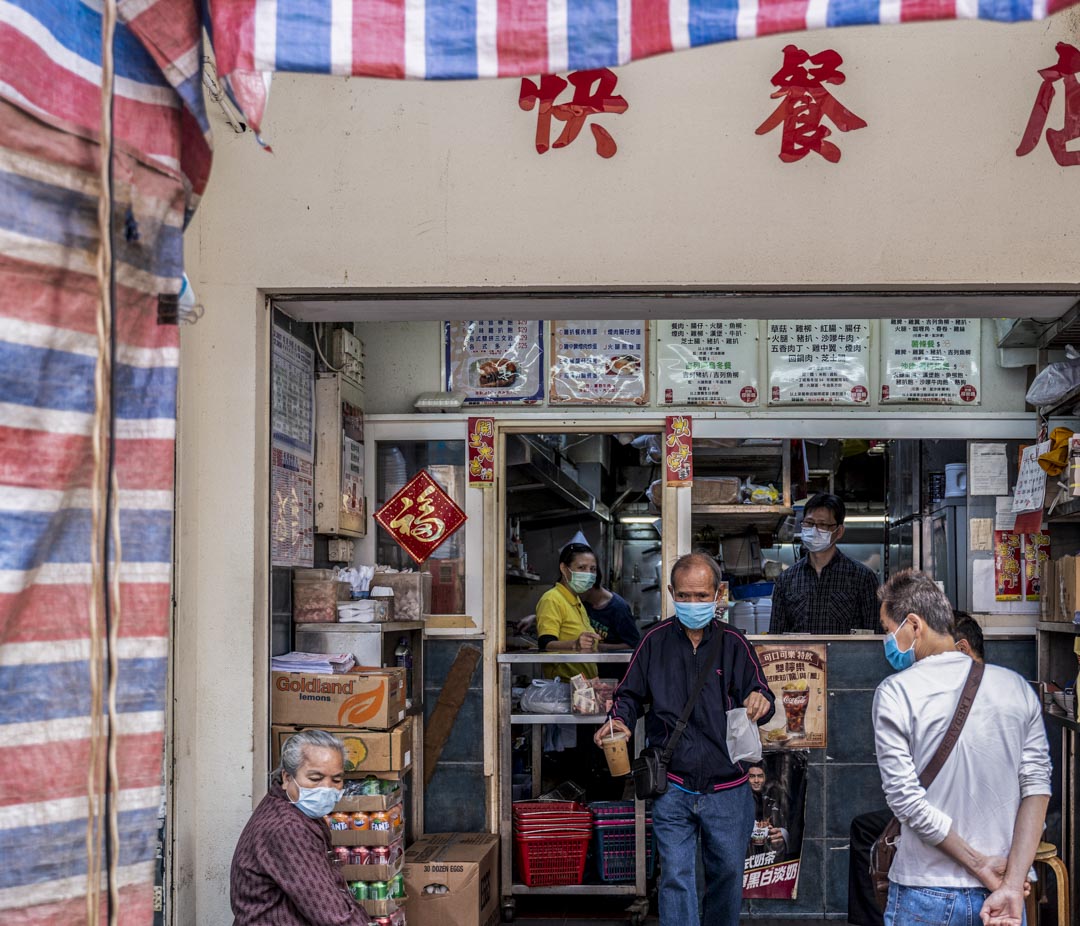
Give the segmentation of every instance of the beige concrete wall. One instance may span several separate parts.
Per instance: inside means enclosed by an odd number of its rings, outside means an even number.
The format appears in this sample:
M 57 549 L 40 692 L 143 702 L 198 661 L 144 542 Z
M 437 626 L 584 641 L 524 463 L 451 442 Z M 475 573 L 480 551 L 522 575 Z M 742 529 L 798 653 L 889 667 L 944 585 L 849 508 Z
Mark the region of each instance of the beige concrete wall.
M 791 35 L 716 46 L 639 62 L 620 69 L 618 87 L 631 109 L 602 119 L 620 146 L 612 160 L 597 158 L 587 131 L 569 148 L 538 156 L 532 147 L 536 115 L 517 108 L 517 81 L 421 83 L 275 75 L 264 132 L 274 153 L 260 151 L 250 137 L 216 132 L 214 175 L 199 214 L 203 270 L 209 279 L 253 280 L 272 290 L 312 287 L 406 287 L 576 285 L 888 285 L 1076 282 L 1075 176 L 1056 165 L 1044 143 L 1026 159 L 1014 156 L 1039 84 L 1037 69 L 1054 63 L 1056 40 L 1078 41 L 1080 10 L 1046 22 L 1013 26 L 967 22 L 807 33 L 794 39 L 811 52 L 832 46 L 843 55 L 846 83 L 831 88 L 839 100 L 870 123 L 860 131 L 833 135 L 844 155 L 837 165 L 812 154 L 798 164 L 781 164 L 779 135 L 756 136 L 753 131 L 773 110 L 771 79 Z M 1062 123 L 1060 91 L 1048 125 Z

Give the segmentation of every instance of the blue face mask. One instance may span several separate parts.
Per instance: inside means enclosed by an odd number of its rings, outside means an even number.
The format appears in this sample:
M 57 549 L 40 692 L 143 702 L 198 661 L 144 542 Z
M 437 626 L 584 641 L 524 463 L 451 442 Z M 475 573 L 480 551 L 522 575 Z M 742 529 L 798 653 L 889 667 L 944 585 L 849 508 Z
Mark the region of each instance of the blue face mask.
M 911 645 L 907 650 L 900 650 L 896 640 L 896 634 L 906 621 L 906 618 L 894 631 L 888 634 L 884 641 L 884 648 L 886 659 L 895 671 L 901 671 L 910 667 L 916 662 L 914 639 Z
M 703 629 L 715 616 L 716 600 L 700 602 L 674 602 L 676 617 L 685 628 L 692 630 Z
M 292 803 L 303 813 L 310 818 L 317 819 L 329 814 L 340 799 L 342 791 L 338 789 L 326 787 L 316 788 L 302 788 L 298 787 L 299 799 Z

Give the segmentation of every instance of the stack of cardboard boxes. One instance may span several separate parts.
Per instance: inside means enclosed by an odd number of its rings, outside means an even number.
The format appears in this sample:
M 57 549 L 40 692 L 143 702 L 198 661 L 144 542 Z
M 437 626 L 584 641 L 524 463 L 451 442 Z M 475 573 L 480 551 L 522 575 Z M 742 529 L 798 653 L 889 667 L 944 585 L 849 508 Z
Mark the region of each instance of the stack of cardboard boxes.
M 1040 619 L 1044 621 L 1080 624 L 1080 556 L 1062 556 L 1056 560 L 1042 563 L 1040 573 Z
M 406 670 L 401 668 L 357 668 L 345 674 L 329 674 L 272 672 L 273 749 L 275 765 L 287 738 L 302 729 L 319 728 L 332 733 L 344 742 L 347 792 L 330 817 L 331 837 L 344 876 L 369 914 L 388 926 L 405 926 L 403 879 L 399 878 L 404 859 L 404 816 L 400 781 L 411 765 L 412 718 L 406 718 Z M 349 780 L 363 779 L 366 785 L 349 786 Z

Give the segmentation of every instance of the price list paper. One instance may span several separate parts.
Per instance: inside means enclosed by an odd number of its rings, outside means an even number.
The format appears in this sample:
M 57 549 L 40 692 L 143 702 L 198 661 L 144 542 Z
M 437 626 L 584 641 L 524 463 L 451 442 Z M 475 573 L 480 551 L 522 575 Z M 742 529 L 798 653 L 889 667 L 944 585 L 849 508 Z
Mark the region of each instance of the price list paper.
M 648 323 L 644 321 L 584 320 L 584 321 L 553 321 L 550 380 L 550 401 L 555 404 L 606 405 L 645 405 L 648 400 Z
M 444 323 L 446 390 L 463 393 L 466 404 L 478 405 L 514 403 L 521 404 L 534 404 L 542 401 L 544 392 L 543 373 L 543 321 L 490 320 L 450 321 Z
M 657 405 L 708 405 L 746 407 L 759 405 L 758 358 L 759 325 L 757 321 L 743 320 L 692 320 L 659 322 L 657 372 Z
M 825 320 L 810 322 L 791 320 L 773 320 L 768 322 L 768 370 L 770 391 L 769 405 L 833 404 L 838 405 L 866 405 L 869 397 L 870 326 L 869 320 Z
M 917 319 L 884 319 L 881 323 L 882 338 L 881 357 L 882 374 L 881 391 L 881 404 L 911 403 L 951 405 L 980 405 L 981 328 L 980 319 L 935 318 Z
M 313 459 L 314 351 L 276 325 L 272 332 L 272 381 L 271 385 L 272 403 L 272 439 L 274 444 L 288 449 L 309 461 Z

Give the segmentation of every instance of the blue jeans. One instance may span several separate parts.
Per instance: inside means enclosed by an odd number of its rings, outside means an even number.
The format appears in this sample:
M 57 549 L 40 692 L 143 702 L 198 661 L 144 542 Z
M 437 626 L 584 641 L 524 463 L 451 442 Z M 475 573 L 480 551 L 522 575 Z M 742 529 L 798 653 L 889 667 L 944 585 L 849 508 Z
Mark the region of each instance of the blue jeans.
M 754 803 L 747 783 L 728 790 L 705 794 L 691 794 L 678 789 L 669 782 L 668 790 L 653 802 L 653 831 L 661 864 L 659 908 L 661 926 L 738 926 L 742 897 L 742 885 L 746 848 L 751 838 L 754 822 Z M 696 877 L 697 845 L 700 838 L 705 880 L 704 916 L 700 916 Z
M 981 926 L 980 911 L 989 893 L 987 889 L 974 888 L 914 887 L 891 883 L 884 918 L 886 926 L 907 926 L 911 924 L 931 924 L 935 926 Z M 1026 914 L 1022 922 L 1026 924 Z

